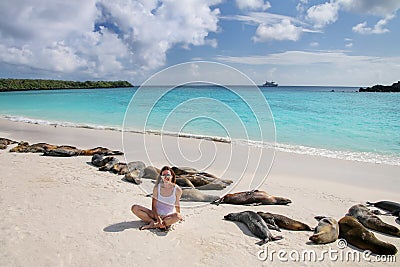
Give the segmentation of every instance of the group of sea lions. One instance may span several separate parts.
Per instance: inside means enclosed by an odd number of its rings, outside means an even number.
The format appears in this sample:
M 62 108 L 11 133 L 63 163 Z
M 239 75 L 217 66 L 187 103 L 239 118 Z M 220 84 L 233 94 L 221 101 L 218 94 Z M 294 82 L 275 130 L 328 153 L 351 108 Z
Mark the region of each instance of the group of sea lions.
M 205 172 L 200 172 L 192 168 L 182 167 L 181 168 L 173 167 L 172 168 L 176 176 L 176 183 L 185 189 L 190 189 L 183 195 L 189 199 L 190 195 L 192 199 L 187 201 L 205 201 L 209 202 L 217 199 L 193 190 L 193 189 L 208 190 L 220 190 L 225 188 L 230 185 L 234 181 L 219 178 L 212 174 Z M 92 165 L 99 167 L 99 171 L 109 171 L 121 175 L 125 175 L 124 180 L 138 184 L 142 182 L 141 178 L 155 180 L 159 177 L 160 169 L 153 166 L 146 166 L 142 161 L 136 161 L 127 163 L 121 162 L 116 158 L 111 156 L 103 158 L 104 155 L 94 154 L 91 161 Z
M 383 255 L 393 255 L 397 253 L 397 248 L 392 244 L 379 240 L 369 229 L 388 235 L 396 237 L 400 237 L 400 230 L 395 226 L 383 222 L 376 214 L 383 214 L 377 211 L 370 211 L 365 205 L 359 204 L 351 207 L 346 215 L 338 221 L 331 217 L 321 216 L 315 216 L 319 224 L 313 229 L 306 224 L 292 219 L 283 215 L 261 212 L 246 211 L 225 215 L 224 219 L 232 221 L 238 221 L 244 223 L 255 236 L 261 238 L 261 244 L 272 241 L 284 238 L 280 236 L 275 237 L 270 233 L 269 229 L 280 231 L 280 228 L 298 231 L 315 231 L 308 239 L 315 244 L 326 244 L 336 241 L 339 237 L 344 239 L 350 244 L 360 249 L 371 251 L 373 253 Z M 254 203 L 248 200 L 253 191 L 248 192 L 241 192 L 234 194 L 229 194 L 213 202 L 215 204 L 223 203 L 224 199 L 228 199 L 230 204 L 247 204 L 251 203 L 274 204 L 285 204 L 278 202 L 274 203 L 270 201 L 263 203 L 254 199 Z M 374 203 L 367 202 L 367 204 L 386 210 L 385 215 L 399 215 L 400 207 L 399 203 L 388 201 L 381 201 Z M 241 202 L 236 199 L 233 201 L 229 199 L 236 195 L 240 197 Z
M 78 156 L 90 156 L 95 154 L 108 155 L 123 155 L 123 152 L 119 151 L 114 151 L 107 148 L 102 147 L 98 147 L 91 149 L 80 149 L 73 146 L 65 145 L 55 145 L 44 143 L 36 143 L 31 145 L 27 142 L 21 141 L 14 148 L 10 149 L 10 152 L 27 153 L 43 153 L 43 156 L 67 157 Z M 0 138 L 0 144 L 3 144 L 4 149 L 10 144 L 14 144 L 18 142 L 4 138 Z
M 316 216 L 318 224 L 314 229 L 306 224 L 283 215 L 264 212 L 243 211 L 236 213 L 231 213 L 224 216 L 224 220 L 236 221 L 244 223 L 254 235 L 260 238 L 262 243 L 283 239 L 283 236 L 273 236 L 269 230 L 281 231 L 280 229 L 299 231 L 315 231 L 308 239 L 317 244 L 324 244 L 336 241 L 339 237 L 345 239 L 349 244 L 364 250 L 369 250 L 373 253 L 384 255 L 393 255 L 397 253 L 397 248 L 392 244 L 379 240 L 369 229 L 391 236 L 400 237 L 400 230 L 395 226 L 383 222 L 377 215 L 391 215 L 400 217 L 400 204 L 392 201 L 380 201 L 375 203 L 367 202 L 368 206 L 374 206 L 387 212 L 383 213 L 378 210 L 371 211 L 367 206 L 360 204 L 352 206 L 346 215 L 338 221 L 331 217 L 321 216 Z M 206 172 L 200 172 L 192 168 L 182 167 L 171 167 L 176 175 L 176 183 L 183 188 L 182 201 L 207 202 L 217 205 L 225 203 L 239 205 L 286 205 L 291 203 L 290 199 L 271 195 L 264 191 L 256 190 L 227 194 L 222 197 L 206 194 L 198 190 L 221 190 L 230 185 L 233 181 L 219 178 Z M 116 158 L 109 155 L 122 155 L 123 152 L 100 147 L 89 149 L 79 149 L 75 147 L 64 145 L 58 146 L 45 143 L 38 143 L 30 145 L 26 142 L 20 142 L 9 152 L 32 153 L 42 153 L 46 156 L 68 157 L 75 156 L 92 156 L 91 163 L 102 171 L 110 171 L 124 176 L 125 180 L 138 184 L 142 183 L 141 178 L 156 180 L 161 170 L 153 166 L 146 166 L 142 161 L 137 161 L 126 163 L 121 162 Z M 18 142 L 5 138 L 0 138 L 0 149 L 6 149 L 8 145 Z

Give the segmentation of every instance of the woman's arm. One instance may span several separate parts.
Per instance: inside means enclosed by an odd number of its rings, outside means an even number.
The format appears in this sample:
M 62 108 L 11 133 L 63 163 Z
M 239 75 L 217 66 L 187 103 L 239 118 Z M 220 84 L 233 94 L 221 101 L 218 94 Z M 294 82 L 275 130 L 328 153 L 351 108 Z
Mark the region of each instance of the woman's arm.
M 180 199 L 182 195 L 182 190 L 178 185 L 176 191 L 176 196 L 175 209 L 177 213 L 180 213 Z
M 158 198 L 157 200 L 158 192 L 158 188 L 156 185 L 153 189 L 152 207 L 152 210 L 154 218 L 160 223 L 162 222 L 162 221 L 158 213 L 157 208 L 157 204 Z

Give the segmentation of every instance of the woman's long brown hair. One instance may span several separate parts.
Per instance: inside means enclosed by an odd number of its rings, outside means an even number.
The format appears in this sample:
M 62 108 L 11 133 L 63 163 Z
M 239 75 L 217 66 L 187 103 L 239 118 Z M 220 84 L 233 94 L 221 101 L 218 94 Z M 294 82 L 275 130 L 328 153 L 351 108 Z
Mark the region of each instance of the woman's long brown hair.
M 161 175 L 165 170 L 169 170 L 172 176 L 171 182 L 174 184 L 176 184 L 176 176 L 174 172 L 170 167 L 166 166 L 163 166 L 161 170 L 158 177 L 157 178 L 156 185 L 158 185 L 159 184 L 161 179 Z

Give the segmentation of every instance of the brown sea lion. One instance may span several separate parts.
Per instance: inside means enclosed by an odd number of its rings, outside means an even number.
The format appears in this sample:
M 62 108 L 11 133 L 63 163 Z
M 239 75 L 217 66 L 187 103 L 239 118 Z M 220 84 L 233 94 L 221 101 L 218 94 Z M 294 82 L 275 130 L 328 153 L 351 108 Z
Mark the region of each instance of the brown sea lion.
M 148 166 L 144 168 L 142 177 L 141 178 L 151 179 L 153 180 L 157 180 L 158 177 L 161 170 L 153 166 Z
M 51 149 L 55 149 L 58 147 L 55 145 L 53 145 L 45 143 L 38 143 L 30 145 L 28 144 L 30 143 L 21 141 L 17 146 L 11 149 L 10 148 L 10 152 L 27 153 L 42 153 Z
M 228 194 L 213 202 L 210 204 L 214 204 L 218 205 L 222 203 L 234 204 L 239 205 L 253 204 L 260 205 L 285 205 L 291 203 L 291 200 L 286 198 L 273 196 L 263 191 L 255 190 L 250 191 L 240 192 Z
M 115 164 L 119 163 L 119 160 L 117 158 L 110 156 L 111 157 L 106 157 L 104 160 L 106 163 L 98 169 L 100 170 L 98 171 L 110 171 L 113 167 Z
M 194 188 L 194 186 L 189 179 L 188 179 L 184 177 L 176 177 L 176 184 L 180 186 L 181 187 L 187 187 Z
M 277 226 L 284 229 L 298 231 L 312 231 L 312 230 L 307 224 L 297 221 L 285 216 L 279 214 L 275 214 L 266 212 L 256 212 L 265 220 L 269 220 L 267 219 L 273 218 Z
M 8 145 L 18 143 L 18 142 L 5 138 L 0 138 L 0 149 L 4 150 L 5 149 L 6 149 Z
M 238 221 L 244 223 L 248 228 L 251 232 L 254 235 L 262 239 L 262 242 L 259 244 L 263 244 L 266 243 L 270 241 L 274 241 L 279 240 L 283 238 L 282 236 L 278 236 L 274 237 L 269 230 L 268 227 L 265 222 L 261 217 L 261 216 L 256 213 L 252 211 L 242 211 L 244 212 L 235 213 L 231 213 L 227 215 L 223 216 L 225 220 L 234 221 Z
M 181 201 L 196 202 L 211 202 L 219 198 L 218 196 L 211 195 L 202 193 L 202 192 L 198 190 L 193 188 L 194 189 L 183 189 L 182 192 Z
M 361 204 L 360 204 L 352 206 L 349 210 L 348 215 L 352 216 L 358 220 L 361 224 L 370 229 L 375 230 L 379 232 L 398 237 L 400 237 L 400 230 L 396 227 L 392 225 L 386 223 L 382 221 L 379 217 L 374 214 L 365 206 Z
M 373 233 L 369 231 L 358 221 L 354 217 L 350 216 L 346 216 L 339 220 L 340 237 L 346 240 L 350 244 L 358 248 L 371 251 L 373 253 L 381 255 L 393 255 L 397 253 L 397 248 L 393 245 L 389 243 L 377 239 Z
M 111 150 L 107 148 L 101 147 L 97 147 L 92 149 L 81 150 L 80 155 L 89 156 L 91 156 L 95 154 L 99 154 L 107 156 L 110 155 L 123 155 L 123 152 L 115 150 Z
M 193 186 L 199 189 L 212 190 L 220 190 L 225 188 L 234 182 L 231 180 L 219 178 L 212 174 L 205 172 L 200 172 L 193 168 L 189 167 L 178 167 L 171 167 L 178 178 L 184 178 L 190 181 Z M 183 184 L 188 184 L 186 180 L 182 180 Z M 217 185 L 208 185 L 210 184 L 219 184 Z
M 142 180 L 138 176 L 136 171 L 134 171 L 126 173 L 123 179 L 124 180 L 130 182 L 131 182 L 138 185 L 142 183 Z
M 64 157 L 69 157 L 76 156 L 80 155 L 81 151 L 82 150 L 75 148 L 77 147 L 62 145 L 64 146 L 58 146 L 54 148 L 51 148 L 47 149 L 43 152 L 43 156 L 47 156 Z
M 337 240 L 339 235 L 339 226 L 337 221 L 331 217 L 319 216 L 314 217 L 319 221 L 317 226 L 314 231 L 313 235 L 309 237 L 309 240 L 317 244 L 325 244 L 333 242 Z

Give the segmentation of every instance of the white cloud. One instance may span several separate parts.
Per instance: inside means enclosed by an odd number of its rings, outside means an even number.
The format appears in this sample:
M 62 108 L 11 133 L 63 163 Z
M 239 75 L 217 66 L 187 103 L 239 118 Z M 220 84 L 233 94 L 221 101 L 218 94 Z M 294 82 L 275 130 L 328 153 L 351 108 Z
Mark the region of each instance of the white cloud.
M 358 13 L 365 14 L 380 16 L 386 17 L 389 14 L 394 14 L 400 7 L 400 1 L 396 0 L 380 0 L 382 1 L 376 0 L 337 0 L 340 5 L 346 10 Z
M 389 21 L 394 18 L 394 15 L 389 15 L 383 19 L 379 20 L 374 26 L 373 28 L 367 26 L 367 22 L 365 22 L 358 24 L 352 28 L 353 31 L 357 33 L 364 34 L 381 34 L 389 32 L 389 29 L 385 28 Z
M 270 8 L 271 6 L 271 4 L 267 1 L 264 2 L 264 0 L 236 0 L 236 4 L 239 9 L 244 10 L 262 10 L 264 11 Z
M 319 43 L 317 42 L 311 42 L 310 45 L 312 47 L 318 47 L 319 45 Z
M 280 22 L 272 25 L 262 24 L 259 25 L 253 38 L 253 42 L 259 42 L 271 40 L 280 40 L 278 41 L 287 40 L 296 41 L 299 39 L 303 29 L 292 24 L 291 24 L 290 20 L 285 19 Z
M 326 3 L 318 5 L 313 6 L 308 9 L 306 19 L 313 23 L 316 28 L 322 28 L 329 24 L 336 22 L 338 18 L 339 6 L 337 3 L 333 2 L 326 2 Z
M 72 0 L 68 1 L 60 0 L 15 0 L 15 1 L 0 1 L 0 64 L 20 64 L 29 69 L 47 70 L 51 72 L 70 73 L 77 72 L 87 77 L 125 77 L 133 73 L 139 74 L 159 68 L 165 64 L 167 51 L 177 45 L 188 47 L 202 45 L 217 47 L 217 40 L 208 38 L 209 32 L 218 32 L 219 9 L 211 7 L 221 0 L 188 0 L 184 2 L 169 0 L 160 1 L 154 0 L 138 0 L 134 1 L 122 0 L 111 1 L 101 0 L 90 0 L 86 1 Z
M 353 43 L 349 43 L 345 44 L 346 49 L 347 48 L 349 48 L 353 47 Z

